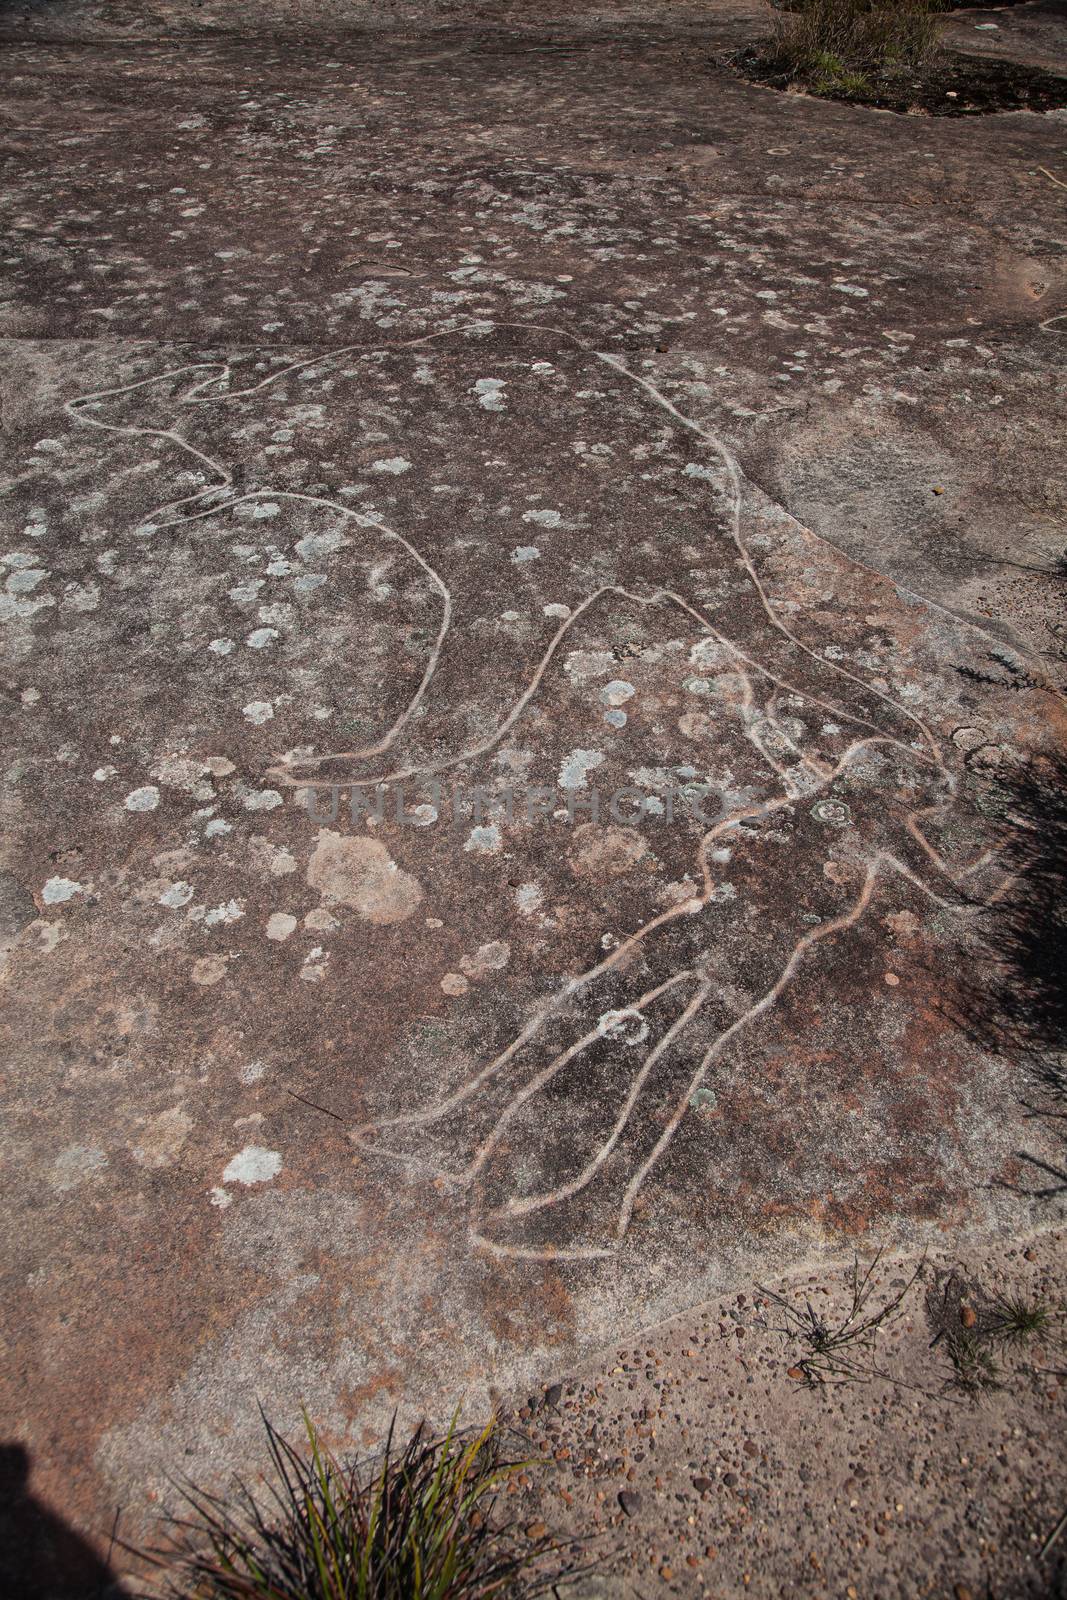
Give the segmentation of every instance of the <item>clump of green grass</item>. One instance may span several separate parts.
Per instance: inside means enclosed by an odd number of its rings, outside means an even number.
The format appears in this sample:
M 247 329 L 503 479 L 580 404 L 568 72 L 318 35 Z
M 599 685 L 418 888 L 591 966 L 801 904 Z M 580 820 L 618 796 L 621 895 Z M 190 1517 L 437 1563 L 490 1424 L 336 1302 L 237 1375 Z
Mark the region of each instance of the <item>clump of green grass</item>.
M 860 72 L 850 71 L 843 61 L 833 53 L 824 51 L 816 54 L 812 59 L 810 71 L 810 86 L 815 93 L 829 95 L 840 93 L 855 95 L 869 91 L 870 82 L 866 75 Z
M 293 1446 L 264 1419 L 272 1473 L 253 1491 L 241 1481 L 225 1498 L 193 1485 L 181 1486 L 186 1514 L 171 1521 L 164 1547 L 136 1553 L 164 1572 L 169 1594 L 177 1600 L 488 1600 L 497 1595 L 539 1592 L 561 1574 L 542 1570 L 559 1549 L 549 1535 L 531 1539 L 496 1514 L 499 1489 L 530 1463 L 505 1460 L 495 1419 L 474 1436 L 459 1435 L 454 1423 L 443 1436 L 431 1436 L 421 1424 L 402 1449 L 396 1449 L 392 1427 L 382 1455 L 372 1462 L 343 1463 L 325 1447 L 305 1413 L 306 1449 Z M 534 1563 L 542 1566 L 540 1581 L 532 1581 Z
M 1030 1302 L 1020 1297 L 1006 1296 L 996 1300 L 988 1331 L 991 1336 L 1011 1344 L 1021 1344 L 1032 1338 L 1037 1338 L 1051 1331 L 1053 1316 L 1051 1308 L 1042 1302 Z
M 861 94 L 869 91 L 871 76 L 895 69 L 915 68 L 927 61 L 936 48 L 939 29 L 934 0 L 797 0 L 792 9 L 776 12 L 774 32 L 763 48 L 762 59 L 785 76 L 803 81 L 818 94 Z

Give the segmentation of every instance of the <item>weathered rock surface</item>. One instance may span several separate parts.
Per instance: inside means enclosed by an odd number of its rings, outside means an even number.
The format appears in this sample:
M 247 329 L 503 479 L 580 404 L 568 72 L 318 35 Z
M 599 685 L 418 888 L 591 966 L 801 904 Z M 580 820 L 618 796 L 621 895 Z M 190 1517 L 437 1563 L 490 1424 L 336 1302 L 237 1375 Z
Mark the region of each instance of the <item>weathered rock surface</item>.
M 1022 115 L 935 125 L 754 90 L 720 63 L 758 24 L 744 5 L 663 14 L 261 7 L 256 32 L 219 2 L 189 11 L 161 4 L 19 7 L 4 13 L 3 626 L 7 695 L 5 1164 L 5 1429 L 28 1442 L 41 1495 L 93 1534 L 123 1505 L 134 1528 L 171 1471 L 208 1475 L 259 1463 L 257 1398 L 286 1426 L 305 1402 L 336 1440 L 370 1441 L 396 1405 L 405 1418 L 512 1392 L 728 1285 L 852 1245 L 1012 1232 L 1043 1218 L 1008 1188 L 1023 1130 L 1017 1077 L 954 1024 L 952 998 L 978 947 L 976 908 L 996 893 L 996 772 L 1062 737 L 1064 480 L 1055 384 L 1063 359 L 1063 120 Z

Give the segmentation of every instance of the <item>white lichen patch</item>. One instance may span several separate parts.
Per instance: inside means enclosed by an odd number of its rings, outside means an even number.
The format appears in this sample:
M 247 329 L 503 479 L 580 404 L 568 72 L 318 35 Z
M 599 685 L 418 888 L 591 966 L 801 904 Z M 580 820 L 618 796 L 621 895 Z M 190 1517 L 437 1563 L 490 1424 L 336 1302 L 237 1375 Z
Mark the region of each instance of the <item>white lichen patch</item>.
M 459 964 L 462 971 L 468 978 L 475 980 L 482 978 L 489 972 L 502 970 L 510 962 L 511 948 L 507 941 L 498 940 L 481 945 L 473 955 L 462 957 Z
M 560 788 L 573 790 L 586 787 L 588 774 L 603 763 L 605 758 L 602 752 L 590 749 L 574 748 L 563 760 L 559 769 L 558 780 Z
M 586 684 L 610 671 L 616 664 L 614 655 L 607 651 L 593 651 L 579 650 L 569 652 L 564 663 L 564 672 L 571 681 L 580 686 Z
M 476 825 L 471 830 L 463 847 L 465 852 L 474 853 L 494 853 L 501 848 L 501 837 L 499 828 L 494 824 Z
M 312 909 L 303 919 L 303 924 L 306 929 L 313 932 L 328 933 L 335 931 L 342 925 L 326 906 L 321 905 Z
M 274 717 L 274 708 L 270 702 L 256 700 L 250 702 L 243 707 L 242 713 L 246 719 L 254 725 L 261 726 Z
M 168 885 L 158 896 L 158 904 L 172 909 L 176 909 L 184 906 L 193 898 L 194 891 L 193 884 L 180 880 Z
M 243 801 L 244 808 L 251 811 L 266 811 L 274 809 L 283 804 L 283 797 L 279 791 L 271 789 L 249 792 L 244 796 Z
M 689 663 L 700 669 L 713 670 L 722 670 L 736 663 L 735 653 L 724 642 L 706 636 L 693 644 L 689 652 Z
M 8 599 L 4 614 L 14 616 L 29 616 L 43 607 L 55 605 L 54 597 L 44 596 L 27 599 L 51 573 L 46 569 L 30 566 L 23 566 L 18 568 L 6 578 L 5 587 Z
M 148 812 L 157 808 L 160 800 L 160 791 L 157 786 L 147 785 L 135 789 L 126 795 L 124 802 L 124 806 L 127 811 L 138 813 Z
M 314 983 L 321 982 L 326 974 L 327 965 L 329 961 L 329 953 L 320 946 L 316 946 L 309 951 L 299 974 L 300 979 L 305 982 Z
M 100 1173 L 108 1164 L 108 1157 L 102 1149 L 92 1146 L 76 1144 L 63 1151 L 53 1162 L 51 1172 L 51 1183 L 53 1188 L 60 1193 L 72 1190 L 88 1179 Z
M 640 1012 L 633 1008 L 606 1011 L 597 1021 L 597 1031 L 601 1036 L 631 1047 L 642 1043 L 649 1036 L 649 1025 Z
M 477 396 L 479 405 L 485 410 L 495 412 L 501 412 L 505 410 L 505 401 L 503 392 L 505 387 L 504 380 L 489 378 L 480 378 L 474 384 L 471 392 Z
M 74 896 L 83 892 L 83 885 L 79 882 L 60 876 L 54 876 L 45 882 L 42 892 L 42 899 L 44 904 L 49 905 L 61 904 L 69 900 Z
M 286 602 L 279 602 L 260 606 L 257 615 L 260 622 L 265 624 L 276 625 L 281 628 L 289 624 L 292 620 L 294 613 L 292 605 Z
M 257 1145 L 247 1145 L 230 1160 L 222 1174 L 222 1183 L 235 1183 L 248 1186 L 273 1180 L 282 1170 L 282 1159 L 280 1153 Z
M 248 842 L 249 855 L 255 868 L 276 877 L 286 876 L 296 871 L 298 863 L 292 853 L 283 847 L 275 846 L 271 841 L 260 835 L 254 835 Z
M 205 776 L 207 769 L 203 760 L 178 753 L 171 753 L 154 762 L 150 770 L 151 775 L 164 785 L 177 788 L 192 794 L 199 799 L 211 799 L 215 793 Z
M 231 924 L 241 919 L 244 914 L 242 907 L 238 901 L 232 899 L 223 904 L 205 911 L 203 918 L 204 925 L 210 927 L 222 924 Z
M 267 921 L 266 928 L 266 937 L 273 941 L 281 942 L 289 938 L 298 925 L 296 917 L 289 913 L 281 912 L 276 912 L 271 914 Z
M 349 541 L 339 529 L 332 529 L 324 532 L 309 534 L 296 543 L 295 548 L 297 554 L 304 562 L 310 562 L 324 558 L 346 546 Z

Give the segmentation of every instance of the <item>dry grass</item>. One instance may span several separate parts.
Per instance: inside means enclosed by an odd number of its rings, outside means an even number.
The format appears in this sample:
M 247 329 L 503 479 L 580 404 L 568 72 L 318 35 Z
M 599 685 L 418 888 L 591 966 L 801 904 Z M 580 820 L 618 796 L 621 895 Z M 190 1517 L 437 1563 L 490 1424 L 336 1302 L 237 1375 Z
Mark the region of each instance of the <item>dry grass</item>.
M 877 1300 L 875 1275 L 883 1255 L 879 1250 L 864 1269 L 855 1258 L 848 1278 L 849 1304 L 845 1313 L 827 1317 L 816 1311 L 808 1301 L 800 1311 L 784 1297 L 761 1287 L 761 1291 L 784 1315 L 784 1324 L 777 1330 L 799 1348 L 794 1370 L 811 1386 L 858 1381 L 884 1376 L 871 1362 L 878 1333 L 895 1319 L 915 1282 L 921 1277 L 925 1262 L 923 1258 L 895 1294 Z
M 761 52 L 762 60 L 789 78 L 801 81 L 813 92 L 823 94 L 861 94 L 869 87 L 871 77 L 898 69 L 914 69 L 929 59 L 937 47 L 939 27 L 934 0 L 799 0 L 792 9 L 775 12 L 775 30 Z

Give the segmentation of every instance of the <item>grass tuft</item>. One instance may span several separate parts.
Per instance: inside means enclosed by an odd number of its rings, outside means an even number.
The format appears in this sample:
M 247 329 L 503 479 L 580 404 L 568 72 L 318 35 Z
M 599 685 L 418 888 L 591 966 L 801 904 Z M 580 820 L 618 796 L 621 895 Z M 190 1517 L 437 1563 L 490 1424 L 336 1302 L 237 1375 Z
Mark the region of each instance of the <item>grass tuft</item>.
M 1002 1386 L 1000 1371 L 994 1356 L 980 1333 L 964 1328 L 956 1328 L 947 1333 L 945 1339 L 947 1353 L 953 1369 L 954 1386 L 974 1397 L 985 1391 L 994 1390 Z
M 941 1345 L 950 1362 L 949 1386 L 977 1399 L 983 1392 L 997 1389 L 1024 1369 L 1013 1359 L 1027 1342 L 1045 1335 L 1055 1336 L 1062 1313 L 1044 1302 L 1009 1294 L 989 1297 L 976 1282 L 968 1282 L 954 1268 L 938 1275 L 928 1292 L 926 1304 L 928 1318 L 934 1334 L 933 1345 Z M 998 1356 L 1007 1362 L 1006 1372 L 1002 1374 Z
M 1018 1344 L 1051 1332 L 1053 1315 L 1049 1306 L 1041 1302 L 1030 1302 L 1019 1297 L 1006 1296 L 997 1299 L 989 1329 L 990 1335 L 1007 1343 Z
M 782 1296 L 764 1288 L 760 1291 L 783 1312 L 785 1321 L 778 1331 L 800 1348 L 796 1369 L 811 1388 L 828 1383 L 866 1381 L 882 1374 L 870 1363 L 878 1333 L 896 1318 L 907 1295 L 922 1274 L 925 1263 L 924 1257 L 896 1293 L 879 1302 L 875 1298 L 875 1274 L 883 1256 L 880 1249 L 864 1269 L 855 1257 L 849 1276 L 849 1306 L 843 1314 L 829 1318 L 816 1311 L 808 1301 L 801 1312 Z
M 421 1424 L 401 1450 L 396 1447 L 392 1426 L 383 1453 L 372 1462 L 343 1463 L 325 1447 L 305 1413 L 306 1447 L 297 1449 L 263 1417 L 272 1471 L 253 1491 L 242 1481 L 224 1498 L 190 1483 L 179 1488 L 188 1514 L 171 1520 L 163 1548 L 134 1552 L 165 1573 L 168 1593 L 177 1600 L 488 1600 L 497 1595 L 538 1592 L 561 1575 L 558 1570 L 534 1583 L 531 1570 L 558 1549 L 549 1535 L 530 1540 L 496 1514 L 498 1491 L 529 1463 L 504 1460 L 496 1419 L 475 1435 L 460 1435 L 454 1421 L 444 1436 L 431 1436 Z
M 773 35 L 766 41 L 760 53 L 763 62 L 786 77 L 801 81 L 817 93 L 857 95 L 870 91 L 872 75 L 921 65 L 934 53 L 940 29 L 933 0 L 796 0 L 791 9 L 776 11 Z

